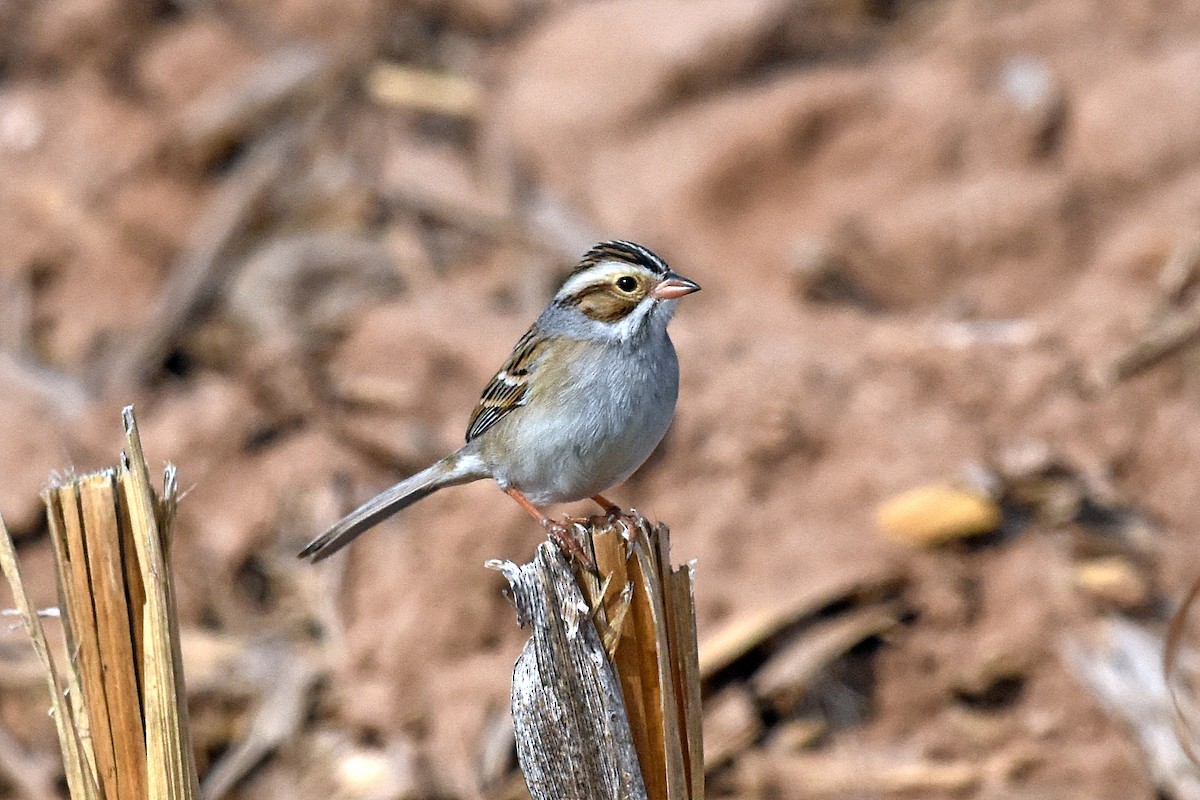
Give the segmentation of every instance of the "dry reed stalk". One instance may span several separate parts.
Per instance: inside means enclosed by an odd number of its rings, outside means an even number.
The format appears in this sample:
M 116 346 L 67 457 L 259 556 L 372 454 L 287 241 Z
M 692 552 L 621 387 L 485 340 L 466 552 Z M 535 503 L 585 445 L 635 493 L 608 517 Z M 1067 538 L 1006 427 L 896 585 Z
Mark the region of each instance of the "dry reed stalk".
M 43 492 L 55 554 L 66 653 L 65 688 L 50 654 L 40 622 L 32 611 L 17 570 L 12 542 L 0 525 L 0 564 L 11 586 L 24 622 L 47 674 L 70 793 L 73 800 L 191 800 L 200 796 L 188 729 L 173 584 L 168 565 L 170 529 L 176 502 L 175 468 L 167 466 L 161 497 L 154 493 L 131 406 L 122 411 L 127 446 L 117 467 L 58 482 Z
M 97 800 L 100 796 L 94 777 L 95 770 L 87 767 L 83 740 L 84 726 L 77 721 L 75 709 L 63 694 L 62 686 L 41 621 L 26 591 L 19 572 L 12 540 L 1 518 L 0 520 L 0 567 L 11 588 L 20 619 L 30 636 L 36 654 L 44 669 L 51 698 L 51 715 L 56 725 L 70 797 L 74 800 Z
M 669 560 L 669 533 L 665 524 L 652 525 L 640 516 L 614 524 L 594 517 L 581 528 L 599 574 L 570 567 L 554 545 L 543 543 L 534 562 L 521 567 L 509 562 L 490 562 L 509 579 L 520 622 L 534 631 L 514 670 L 513 713 L 519 760 L 533 799 L 565 800 L 618 797 L 657 800 L 702 800 L 704 775 L 702 758 L 700 688 L 691 566 L 671 567 Z

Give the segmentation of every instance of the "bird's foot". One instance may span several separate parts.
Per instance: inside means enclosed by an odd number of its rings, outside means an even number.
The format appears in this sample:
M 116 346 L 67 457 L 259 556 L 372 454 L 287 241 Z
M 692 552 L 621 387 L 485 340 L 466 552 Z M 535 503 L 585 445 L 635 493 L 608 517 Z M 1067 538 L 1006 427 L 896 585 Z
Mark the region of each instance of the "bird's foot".
M 593 573 L 597 573 L 594 561 L 586 552 L 571 530 L 572 525 L 569 519 L 566 523 L 556 521 L 546 516 L 519 490 L 510 486 L 502 490 L 515 500 L 523 509 L 540 522 L 550 538 L 568 558 L 582 565 Z
M 602 520 L 611 527 L 622 526 L 628 531 L 630 536 L 636 533 L 640 523 L 640 516 L 634 510 L 626 511 L 602 495 L 596 495 L 590 498 L 604 509 L 604 514 L 591 518 Z
M 573 560 L 591 572 L 596 573 L 596 563 L 585 550 L 572 531 L 572 523 L 568 520 L 566 524 L 549 518 L 543 518 L 542 523 L 549 537 L 569 559 Z

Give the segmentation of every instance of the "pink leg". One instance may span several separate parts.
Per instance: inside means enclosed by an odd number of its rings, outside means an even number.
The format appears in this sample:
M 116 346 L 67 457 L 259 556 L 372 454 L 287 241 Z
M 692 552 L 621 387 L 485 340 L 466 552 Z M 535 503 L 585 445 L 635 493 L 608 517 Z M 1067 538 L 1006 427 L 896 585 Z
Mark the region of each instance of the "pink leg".
M 579 543 L 563 524 L 553 520 L 544 514 L 524 495 L 518 490 L 512 487 L 507 487 L 503 491 L 515 500 L 525 511 L 538 520 L 550 537 L 565 553 L 590 569 L 594 569 L 594 565 Z
M 622 510 L 620 506 L 600 494 L 592 495 L 591 499 L 603 508 L 605 512 L 609 517 L 616 518 L 622 515 Z

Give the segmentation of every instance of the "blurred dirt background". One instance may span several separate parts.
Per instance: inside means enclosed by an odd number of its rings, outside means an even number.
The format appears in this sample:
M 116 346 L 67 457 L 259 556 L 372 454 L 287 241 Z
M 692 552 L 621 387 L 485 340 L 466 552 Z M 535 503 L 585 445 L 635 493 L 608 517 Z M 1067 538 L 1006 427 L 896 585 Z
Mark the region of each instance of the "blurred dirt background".
M 505 724 L 509 673 L 523 638 L 486 558 L 528 559 L 541 532 L 492 486 L 478 484 L 435 495 L 319 568 L 294 560 L 298 547 L 356 502 L 457 446 L 478 393 L 570 265 L 596 239 L 622 237 L 645 243 L 703 286 L 672 323 L 683 376 L 677 422 L 658 455 L 613 498 L 672 525 L 676 561 L 696 559 L 701 642 L 743 638 L 706 675 L 709 794 L 745 798 L 1200 798 L 1200 778 L 1173 740 L 1158 668 L 1166 620 L 1198 573 L 1200 359 L 1193 285 L 1200 254 L 1200 3 L 1049 0 L 998 4 L 976 0 L 283 0 L 0 0 L 0 505 L 41 603 L 56 602 L 39 492 L 51 471 L 109 465 L 120 446 L 119 406 L 136 402 L 149 456 L 177 463 L 186 489 L 175 544 L 199 762 L 210 798 L 516 798 Z M 43 685 L 20 630 L 0 630 L 0 796 L 44 800 L 59 790 Z M 901 523 L 880 527 L 876 509 L 899 502 Z M 765 632 L 746 621 L 773 612 Z

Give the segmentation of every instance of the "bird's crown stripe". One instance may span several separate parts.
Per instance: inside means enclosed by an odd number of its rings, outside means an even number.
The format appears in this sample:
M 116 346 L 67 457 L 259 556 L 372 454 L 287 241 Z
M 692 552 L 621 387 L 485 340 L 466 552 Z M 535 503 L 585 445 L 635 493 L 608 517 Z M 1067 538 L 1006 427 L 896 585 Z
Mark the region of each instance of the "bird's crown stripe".
M 635 243 L 623 240 L 612 240 L 597 244 L 586 254 L 571 275 L 577 274 L 605 261 L 620 261 L 640 266 L 658 274 L 665 274 L 670 269 L 662 259 L 646 248 Z

